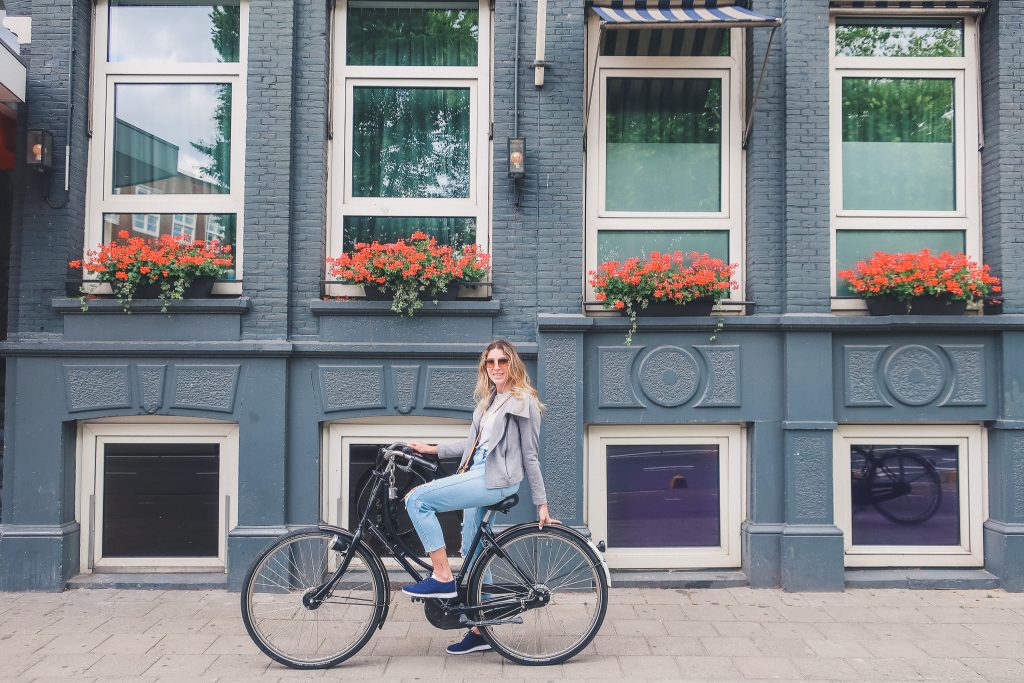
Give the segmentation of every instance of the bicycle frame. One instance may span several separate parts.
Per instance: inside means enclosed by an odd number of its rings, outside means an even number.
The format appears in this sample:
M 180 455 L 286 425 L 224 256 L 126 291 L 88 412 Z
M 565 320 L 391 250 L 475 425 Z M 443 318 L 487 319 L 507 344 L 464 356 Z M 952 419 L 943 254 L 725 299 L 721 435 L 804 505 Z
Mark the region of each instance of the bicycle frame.
M 328 580 L 304 597 L 302 602 L 308 607 L 316 608 L 330 596 L 334 588 L 344 575 L 358 546 L 362 545 L 364 550 L 376 557 L 374 550 L 362 542 L 365 530 L 369 530 L 385 545 L 405 571 L 417 582 L 421 581 L 424 577 L 411 560 L 415 559 L 390 538 L 387 531 L 370 518 L 372 503 L 364 511 L 354 532 L 352 540 L 336 570 Z M 512 559 L 507 556 L 495 542 L 495 535 L 488 525 L 495 512 L 488 510 L 477 530 L 467 555 L 474 560 L 464 563 L 455 578 L 457 587 L 463 587 L 477 561 L 482 557 L 483 553 L 477 554 L 476 549 L 483 543 L 482 551 L 493 547 L 524 583 L 525 586 L 531 586 L 531 581 Z M 457 599 L 445 599 L 441 601 L 449 611 L 459 614 L 485 609 L 518 608 L 525 610 L 534 597 L 532 587 L 530 599 L 513 599 L 490 602 L 486 606 L 457 604 Z M 369 500 L 376 501 L 379 496 L 386 495 L 383 491 L 385 478 L 389 477 L 396 464 L 392 459 L 381 469 L 375 465 L 373 473 L 374 487 Z

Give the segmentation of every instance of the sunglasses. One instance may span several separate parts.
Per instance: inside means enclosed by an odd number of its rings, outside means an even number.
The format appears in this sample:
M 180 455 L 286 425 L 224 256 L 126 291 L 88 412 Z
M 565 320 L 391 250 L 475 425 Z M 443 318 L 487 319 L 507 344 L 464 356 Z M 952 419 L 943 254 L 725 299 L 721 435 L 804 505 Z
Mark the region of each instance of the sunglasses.
M 489 369 L 494 368 L 504 368 L 508 366 L 511 360 L 507 357 L 501 357 L 496 359 L 492 358 L 487 358 L 484 362 L 484 366 Z

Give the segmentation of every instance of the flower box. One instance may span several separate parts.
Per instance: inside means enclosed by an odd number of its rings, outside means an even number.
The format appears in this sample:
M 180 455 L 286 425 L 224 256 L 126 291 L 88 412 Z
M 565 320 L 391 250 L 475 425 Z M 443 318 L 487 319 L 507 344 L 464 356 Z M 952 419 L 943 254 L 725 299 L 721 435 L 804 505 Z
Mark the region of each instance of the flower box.
M 605 308 L 618 310 L 629 316 L 631 325 L 624 342 L 629 346 L 636 331 L 637 315 L 696 316 L 710 315 L 715 305 L 727 296 L 730 290 L 738 287 L 733 278 L 736 267 L 704 253 L 676 251 L 670 255 L 652 251 L 646 259 L 630 258 L 622 263 L 615 261 L 604 262 L 594 271 L 590 271 L 590 283 L 597 299 Z
M 345 283 L 362 285 L 367 300 L 392 300 L 391 310 L 401 315 L 411 316 L 427 301 L 454 301 L 459 297 L 461 284 L 465 281 L 482 284 L 489 271 L 490 257 L 475 244 L 458 249 L 438 244 L 435 238 L 417 230 L 410 237 L 387 243 L 357 243 L 352 253 L 343 253 L 337 258 L 328 259 L 329 275 Z
M 911 314 L 916 315 L 963 315 L 967 309 L 967 300 L 955 300 L 947 297 L 925 296 L 915 297 L 907 301 L 900 301 L 894 296 L 879 296 L 865 298 L 869 314 L 877 316 Z
M 1000 291 L 1000 279 L 991 275 L 987 265 L 980 266 L 963 253 L 953 254 L 946 252 L 935 255 L 925 249 L 916 253 L 894 253 L 876 252 L 870 259 L 858 262 L 856 269 L 840 271 L 838 277 L 847 281 L 854 291 L 864 297 L 870 315 L 899 315 L 904 314 L 935 315 L 961 315 L 966 312 L 967 304 L 985 299 L 989 294 Z

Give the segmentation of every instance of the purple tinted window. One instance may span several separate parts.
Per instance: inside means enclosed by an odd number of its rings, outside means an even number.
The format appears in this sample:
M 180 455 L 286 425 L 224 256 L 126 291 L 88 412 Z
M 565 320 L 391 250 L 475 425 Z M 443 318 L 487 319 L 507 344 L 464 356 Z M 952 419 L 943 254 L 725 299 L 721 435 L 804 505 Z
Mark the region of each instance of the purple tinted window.
M 927 546 L 958 545 L 960 541 L 960 525 L 958 480 L 960 461 L 957 446 L 874 445 L 858 444 L 851 447 L 852 538 L 854 545 L 884 545 Z
M 614 547 L 715 547 L 720 545 L 720 502 L 719 447 L 713 444 L 701 445 L 667 445 L 607 446 L 608 545 Z

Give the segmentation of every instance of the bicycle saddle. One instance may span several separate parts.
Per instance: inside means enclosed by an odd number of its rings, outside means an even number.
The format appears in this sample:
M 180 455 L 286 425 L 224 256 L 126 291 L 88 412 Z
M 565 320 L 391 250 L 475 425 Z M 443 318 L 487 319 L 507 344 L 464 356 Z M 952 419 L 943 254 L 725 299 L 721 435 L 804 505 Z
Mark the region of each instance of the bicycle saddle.
M 498 502 L 489 506 L 485 506 L 485 509 L 498 512 L 506 513 L 511 509 L 519 502 L 519 498 L 518 494 L 513 494 Z

